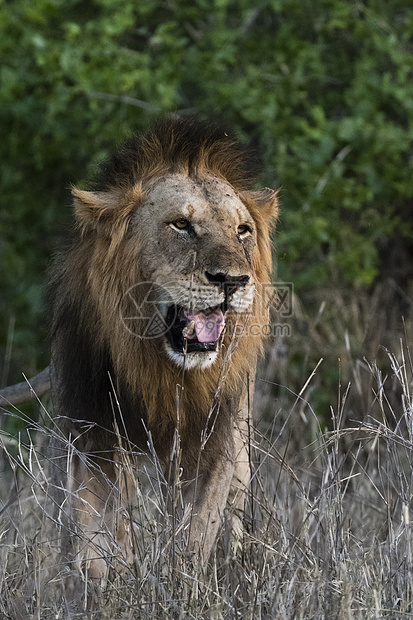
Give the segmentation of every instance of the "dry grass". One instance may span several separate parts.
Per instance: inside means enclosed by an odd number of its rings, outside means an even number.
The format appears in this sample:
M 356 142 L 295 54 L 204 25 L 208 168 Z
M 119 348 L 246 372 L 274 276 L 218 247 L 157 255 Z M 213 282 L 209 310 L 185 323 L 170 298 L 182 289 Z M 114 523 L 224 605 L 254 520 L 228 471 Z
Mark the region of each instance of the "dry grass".
M 28 440 L 17 440 L 3 435 L 3 445 L 11 471 L 3 475 L 0 496 L 0 617 L 16 620 L 72 618 L 128 619 L 184 618 L 205 619 L 352 619 L 413 618 L 413 532 L 412 528 L 413 450 L 413 370 L 409 349 L 402 344 L 392 353 L 384 352 L 390 369 L 386 378 L 374 363 L 352 359 L 350 347 L 345 345 L 346 361 L 354 385 L 339 387 L 338 403 L 331 409 L 331 426 L 322 430 L 312 409 L 312 385 L 323 372 L 322 364 L 315 375 L 309 373 L 296 394 L 278 396 L 259 385 L 255 409 L 265 411 L 264 419 L 251 442 L 252 483 L 247 492 L 244 535 L 239 544 L 232 543 L 225 527 L 207 568 L 192 565 L 175 554 L 174 538 L 180 526 L 168 512 L 162 489 L 162 477 L 153 469 L 141 470 L 135 491 L 138 500 L 133 515 L 136 524 L 133 565 L 125 565 L 120 556 L 113 560 L 110 578 L 102 590 L 59 563 L 58 546 L 62 525 L 54 513 L 47 473 L 46 438 L 51 432 L 50 423 L 29 424 Z M 364 391 L 368 383 L 370 396 L 355 417 L 353 392 Z M 135 456 L 124 454 L 124 467 L 135 467 Z M 279 347 L 272 358 L 280 358 Z M 172 491 L 179 497 L 179 485 Z

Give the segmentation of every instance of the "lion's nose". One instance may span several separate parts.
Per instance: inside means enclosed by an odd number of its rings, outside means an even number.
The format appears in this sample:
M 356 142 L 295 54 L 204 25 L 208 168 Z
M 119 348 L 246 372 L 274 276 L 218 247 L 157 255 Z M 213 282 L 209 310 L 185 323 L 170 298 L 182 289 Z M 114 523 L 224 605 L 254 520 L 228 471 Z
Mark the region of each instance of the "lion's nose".
M 240 288 L 245 287 L 248 283 L 250 276 L 246 275 L 236 276 L 229 273 L 218 272 L 214 274 L 208 273 L 210 272 L 205 272 L 206 277 L 210 283 L 221 288 L 225 291 L 227 295 L 233 293 Z

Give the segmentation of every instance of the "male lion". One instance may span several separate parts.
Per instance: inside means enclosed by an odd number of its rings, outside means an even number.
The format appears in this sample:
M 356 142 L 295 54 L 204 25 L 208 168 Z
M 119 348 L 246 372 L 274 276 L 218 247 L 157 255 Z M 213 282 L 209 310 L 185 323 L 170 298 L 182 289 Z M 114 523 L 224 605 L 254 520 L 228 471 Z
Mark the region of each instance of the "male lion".
M 247 159 L 225 133 L 193 120 L 173 119 L 158 125 L 144 136 L 131 139 L 102 168 L 90 191 L 72 189 L 76 222 L 67 250 L 59 257 L 52 273 L 50 292 L 53 312 L 51 381 L 55 420 L 64 440 L 55 442 L 55 479 L 58 486 L 67 490 L 61 509 L 70 515 L 68 524 L 88 541 L 82 556 L 90 576 L 99 579 L 105 576 L 111 543 L 107 533 L 117 529 L 117 545 L 128 551 L 127 527 L 114 496 L 117 488 L 124 502 L 128 495 L 128 477 L 119 471 L 121 445 L 144 451 L 151 447 L 168 475 L 172 460 L 178 458 L 184 505 L 192 506 L 192 517 L 182 553 L 208 558 L 226 507 L 233 511 L 242 509 L 242 492 L 250 479 L 246 443 L 256 362 L 261 340 L 261 328 L 267 322 L 266 293 L 271 268 L 270 227 L 277 214 L 276 194 L 273 190 L 252 191 Z

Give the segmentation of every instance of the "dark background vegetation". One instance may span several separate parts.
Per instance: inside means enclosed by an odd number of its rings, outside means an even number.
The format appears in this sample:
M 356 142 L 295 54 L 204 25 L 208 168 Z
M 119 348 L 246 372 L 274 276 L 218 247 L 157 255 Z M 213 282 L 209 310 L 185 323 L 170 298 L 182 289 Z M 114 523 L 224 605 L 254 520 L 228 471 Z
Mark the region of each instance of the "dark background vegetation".
M 116 143 L 166 113 L 195 114 L 202 118 L 220 116 L 238 139 L 257 148 L 263 160 L 261 184 L 280 188 L 281 216 L 276 239 L 277 269 L 275 280 L 293 282 L 296 296 L 290 336 L 273 346 L 273 364 L 266 367 L 266 378 L 298 393 L 321 356 L 325 359 L 312 383 L 312 401 L 321 419 L 329 419 L 328 406 L 336 398 L 338 381 L 355 380 L 358 398 L 351 415 L 357 416 L 365 397 L 361 369 L 353 360 L 380 356 L 379 344 L 398 347 L 402 316 L 409 317 L 411 302 L 413 226 L 413 11 L 408 0 L 237 0 L 92 0 L 4 0 L 0 4 L 0 267 L 0 380 L 3 385 L 21 380 L 22 371 L 29 377 L 48 363 L 47 322 L 43 292 L 46 270 L 71 214 L 69 184 L 82 183 Z M 282 388 L 273 387 L 270 397 L 283 398 Z

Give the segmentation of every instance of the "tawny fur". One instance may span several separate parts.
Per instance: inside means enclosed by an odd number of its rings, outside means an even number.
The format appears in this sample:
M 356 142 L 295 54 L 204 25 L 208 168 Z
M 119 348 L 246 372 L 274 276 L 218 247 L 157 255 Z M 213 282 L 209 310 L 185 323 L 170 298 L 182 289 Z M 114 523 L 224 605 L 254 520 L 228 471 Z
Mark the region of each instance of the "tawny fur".
M 68 436 L 81 435 L 76 446 L 90 455 L 99 452 L 95 460 L 112 458 L 115 441 L 113 435 L 114 418 L 118 417 L 118 426 L 131 442 L 145 449 L 149 430 L 161 462 L 167 463 L 178 419 L 184 472 L 193 477 L 199 458 L 201 438 L 208 424 L 213 430 L 203 455 L 203 471 L 220 466 L 225 458 L 232 462 L 236 457 L 227 455 L 234 450 L 231 429 L 240 412 L 240 398 L 245 400 L 246 381 L 253 380 L 257 356 L 261 346 L 260 328 L 250 335 L 250 325 L 263 326 L 268 320 L 267 296 L 271 267 L 270 229 L 277 214 L 276 194 L 272 190 L 252 191 L 247 158 L 225 134 L 193 121 L 172 120 L 162 124 L 142 137 L 132 139 L 104 166 L 91 191 L 72 189 L 77 224 L 67 249 L 57 261 L 51 279 L 51 295 L 53 299 L 52 360 L 52 390 L 57 415 L 62 417 L 59 426 Z M 144 266 L 148 261 L 146 231 L 140 229 L 139 212 L 148 212 L 151 193 L 164 180 L 167 187 L 182 182 L 187 188 L 189 179 L 196 185 L 198 203 L 202 204 L 206 182 L 223 191 L 251 217 L 254 223 L 254 233 L 246 246 L 235 240 L 225 259 L 208 255 L 208 248 L 198 252 L 201 261 L 191 274 L 187 269 L 176 275 L 183 280 L 196 277 L 201 283 L 205 271 L 202 256 L 206 256 L 210 271 L 214 260 L 229 271 L 239 272 L 246 264 L 256 288 L 253 305 L 246 313 L 227 312 L 225 333 L 218 360 L 207 368 L 196 367 L 185 371 L 168 358 L 158 339 L 143 339 L 127 330 L 119 314 L 127 291 L 148 278 Z M 229 233 L 222 228 L 222 241 L 211 241 L 210 255 L 228 246 Z M 154 254 L 160 273 L 170 260 Z M 84 420 L 96 424 L 84 433 Z M 112 403 L 120 401 L 121 417 Z M 161 214 L 157 212 L 152 216 L 161 222 Z M 134 300 L 144 305 L 144 298 Z

